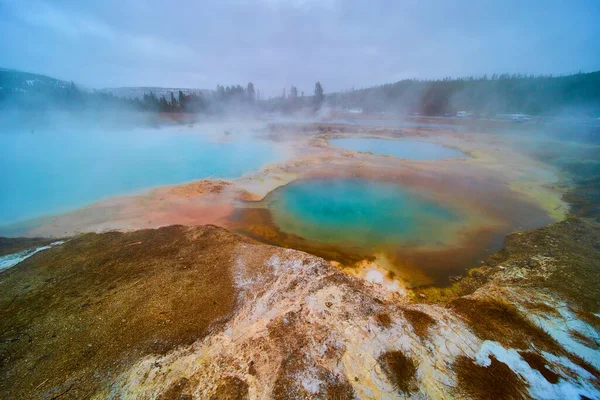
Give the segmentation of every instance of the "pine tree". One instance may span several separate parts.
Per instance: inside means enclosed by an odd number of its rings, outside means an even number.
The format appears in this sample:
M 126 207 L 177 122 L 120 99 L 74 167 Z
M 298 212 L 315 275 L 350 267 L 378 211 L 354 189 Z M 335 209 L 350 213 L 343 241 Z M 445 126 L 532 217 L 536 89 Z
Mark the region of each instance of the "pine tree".
M 254 86 L 252 82 L 249 82 L 247 86 L 246 92 L 248 100 L 252 103 L 254 102 L 256 98 L 255 94 L 255 90 Z
M 164 95 L 162 96 L 161 97 L 159 103 L 159 109 L 161 112 L 165 112 L 169 111 L 169 104 L 166 99 Z
M 316 82 L 314 92 L 314 96 L 315 108 L 317 109 L 321 107 L 323 102 L 324 102 L 324 92 L 320 82 Z
M 180 107 L 179 106 L 178 102 L 173 93 L 172 91 L 170 94 L 171 101 L 170 102 L 170 107 L 171 111 L 178 111 L 176 110 Z
M 178 95 L 178 99 L 179 105 L 182 111 L 185 111 L 187 108 L 187 104 L 190 98 L 190 96 L 186 96 L 181 90 L 179 90 Z

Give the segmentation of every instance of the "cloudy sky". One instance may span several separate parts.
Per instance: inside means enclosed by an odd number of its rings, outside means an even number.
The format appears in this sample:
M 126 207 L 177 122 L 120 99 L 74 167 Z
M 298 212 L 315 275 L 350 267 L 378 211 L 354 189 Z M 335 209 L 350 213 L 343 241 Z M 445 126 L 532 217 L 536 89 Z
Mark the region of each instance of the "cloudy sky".
M 40 73 L 94 87 L 153 86 L 214 88 L 217 83 L 226 84 L 254 82 L 264 93 L 274 95 L 293 84 L 308 93 L 319 79 L 327 92 L 354 87 L 359 88 L 407 78 L 430 78 L 490 74 L 495 72 L 558 73 L 600 70 L 600 0 L 372 0 L 368 1 L 318 0 L 203 0 L 0 0 L 0 66 Z

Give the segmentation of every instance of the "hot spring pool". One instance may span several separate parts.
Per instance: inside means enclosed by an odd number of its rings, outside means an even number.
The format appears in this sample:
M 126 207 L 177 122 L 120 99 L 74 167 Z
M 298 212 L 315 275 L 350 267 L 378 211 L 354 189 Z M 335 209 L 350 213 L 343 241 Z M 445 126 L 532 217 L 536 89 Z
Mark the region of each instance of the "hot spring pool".
M 442 245 L 462 220 L 458 212 L 444 207 L 417 194 L 406 190 L 397 184 L 358 179 L 347 180 L 302 180 L 294 182 L 276 190 L 268 204 L 276 225 L 284 232 L 294 234 L 308 240 L 345 246 L 354 246 L 365 249 L 411 245 L 417 246 L 421 245 L 430 246 Z
M 180 132 L 175 129 L 139 129 L 119 132 L 26 132 L 12 133 L 0 132 L 0 179 L 2 190 L 0 194 L 0 226 L 44 215 L 60 213 L 115 195 L 124 194 L 160 185 L 175 184 L 202 178 L 236 178 L 278 158 L 278 153 L 269 143 L 250 138 L 235 138 L 227 142 L 219 142 L 201 132 Z
M 423 160 L 437 160 L 451 158 L 458 158 L 467 157 L 465 154 L 457 150 L 433 143 L 409 139 L 402 139 L 396 140 L 372 138 L 339 138 L 328 141 L 330 145 L 347 150 L 362 152 L 368 152 L 379 155 L 389 155 L 400 158 Z

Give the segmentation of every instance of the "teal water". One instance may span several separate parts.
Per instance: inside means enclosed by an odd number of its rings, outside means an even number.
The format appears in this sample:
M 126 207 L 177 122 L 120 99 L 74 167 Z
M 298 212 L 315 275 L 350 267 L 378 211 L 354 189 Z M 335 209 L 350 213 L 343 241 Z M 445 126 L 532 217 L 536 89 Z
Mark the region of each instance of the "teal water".
M 443 243 L 451 229 L 461 222 L 460 215 L 415 193 L 410 192 L 395 184 L 358 179 L 348 180 L 303 180 L 294 182 L 277 190 L 269 204 L 275 222 L 281 230 L 318 242 L 357 246 L 364 248 L 404 245 L 437 245 Z
M 24 132 L 12 133 L 0 132 L 0 226 L 44 215 L 61 213 L 111 196 L 130 193 L 160 185 L 175 184 L 203 178 L 235 178 L 275 160 L 278 154 L 270 144 L 252 139 L 223 142 L 217 142 L 199 132 L 182 132 L 166 129 L 142 129 L 118 132 L 92 132 L 84 131 L 62 132 Z
M 341 138 L 329 140 L 330 145 L 347 150 L 362 152 L 368 152 L 380 155 L 389 155 L 401 158 L 421 160 L 436 160 L 450 158 L 457 158 L 466 157 L 465 154 L 457 150 L 433 143 L 408 139 L 402 139 L 396 140 L 372 138 Z

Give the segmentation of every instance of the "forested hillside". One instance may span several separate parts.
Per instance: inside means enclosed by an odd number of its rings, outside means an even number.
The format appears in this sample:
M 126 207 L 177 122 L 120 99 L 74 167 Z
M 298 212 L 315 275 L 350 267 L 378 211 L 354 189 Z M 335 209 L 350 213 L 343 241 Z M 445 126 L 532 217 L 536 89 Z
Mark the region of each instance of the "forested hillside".
M 486 114 L 520 113 L 534 115 L 557 115 L 561 114 L 576 115 L 600 116 L 600 71 L 589 73 L 581 73 L 565 76 L 529 76 L 504 74 L 474 78 L 433 80 L 429 81 L 419 80 L 405 80 L 376 87 L 328 95 L 328 100 L 331 105 L 347 108 L 361 108 L 366 112 L 388 111 L 408 114 L 417 113 L 425 115 L 438 115 L 453 114 L 461 110 L 471 112 L 475 115 Z
M 225 86 L 217 85 L 217 91 L 187 89 L 143 88 L 114 88 L 115 93 L 109 89 L 96 90 L 42 75 L 0 68 L 0 110 L 18 108 L 25 111 L 64 110 L 81 110 L 92 111 L 110 109 L 125 111 L 129 110 L 157 112 L 189 112 L 198 113 L 202 112 L 219 113 L 228 110 L 245 110 L 253 108 L 256 98 L 254 86 L 251 82 L 245 87 L 239 85 Z M 125 93 L 136 93 L 135 97 L 123 95 Z

